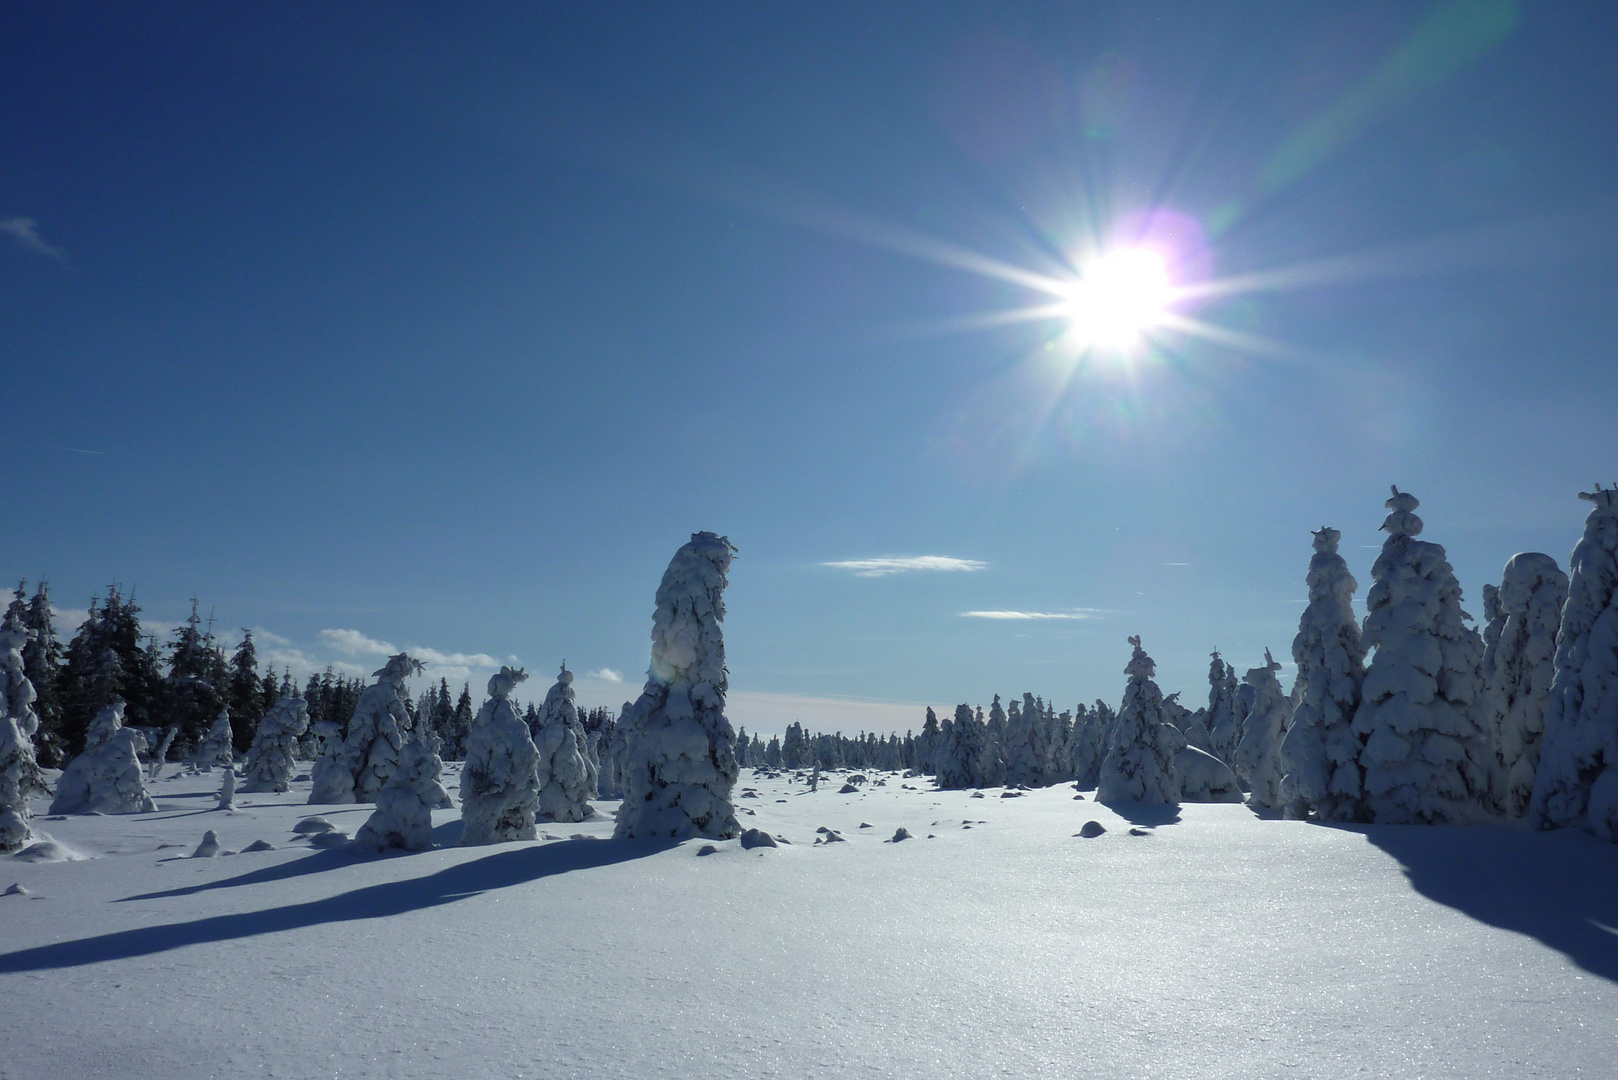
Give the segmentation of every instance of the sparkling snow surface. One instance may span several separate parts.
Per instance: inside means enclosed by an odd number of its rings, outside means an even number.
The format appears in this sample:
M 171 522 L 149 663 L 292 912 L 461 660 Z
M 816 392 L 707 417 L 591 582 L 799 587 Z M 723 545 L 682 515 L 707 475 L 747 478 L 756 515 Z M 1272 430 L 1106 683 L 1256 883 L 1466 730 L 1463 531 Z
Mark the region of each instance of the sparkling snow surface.
M 434 811 L 438 850 L 376 857 L 313 847 L 292 828 L 315 812 L 351 835 L 373 809 L 368 805 L 308 807 L 306 778 L 284 794 L 239 795 L 235 812 L 212 810 L 218 776 L 180 774 L 154 783 L 157 813 L 49 820 L 37 799 L 35 830 L 90 858 L 76 863 L 1 857 L 0 894 L 0 1078 L 78 1077 L 700 1077 L 1612 1077 L 1618 1060 L 1618 849 L 1576 829 L 1540 835 L 1517 827 L 1324 826 L 1260 818 L 1241 804 L 1185 805 L 1171 824 L 1153 807 L 1123 817 L 1062 785 L 1005 799 L 882 774 L 853 795 L 828 773 L 815 794 L 789 775 L 769 780 L 747 769 L 736 788 L 740 821 L 792 843 L 744 850 L 738 841 L 610 841 L 611 817 L 539 828 L 556 840 L 457 848 L 458 811 Z M 220 857 L 185 859 L 208 829 L 219 833 Z M 1074 836 L 1092 818 L 1107 830 L 1091 840 Z M 815 845 L 820 825 L 848 842 Z M 262 839 L 277 849 L 226 856 Z

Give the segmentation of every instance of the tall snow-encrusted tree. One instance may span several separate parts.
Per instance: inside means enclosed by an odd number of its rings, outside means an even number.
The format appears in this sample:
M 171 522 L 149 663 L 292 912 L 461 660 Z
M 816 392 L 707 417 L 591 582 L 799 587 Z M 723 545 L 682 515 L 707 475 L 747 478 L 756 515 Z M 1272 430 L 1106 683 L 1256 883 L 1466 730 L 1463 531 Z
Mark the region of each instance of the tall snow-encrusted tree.
M 1279 809 L 1282 776 L 1281 759 L 1282 742 L 1291 706 L 1275 674 L 1282 668 L 1266 648 L 1264 665 L 1247 670 L 1243 682 L 1254 689 L 1253 706 L 1245 723 L 1241 741 L 1238 745 L 1233 766 L 1238 775 L 1246 775 L 1250 790 L 1248 804 L 1266 808 Z
M 1183 735 L 1166 720 L 1161 691 L 1154 681 L 1155 663 L 1142 649 L 1140 636 L 1129 637 L 1133 655 L 1124 670 L 1129 679 L 1108 750 L 1102 763 L 1096 797 L 1102 803 L 1141 802 L 1171 804 L 1179 801 L 1181 784 L 1172 759 L 1186 745 Z
M 1079 789 L 1092 790 L 1098 784 L 1100 766 L 1105 750 L 1102 740 L 1102 723 L 1096 711 L 1086 708 L 1081 702 L 1076 707 L 1067 750 L 1066 767 Z
M 175 630 L 170 649 L 169 673 L 163 684 L 164 721 L 180 726 L 179 741 L 184 748 L 195 748 L 200 756 L 202 742 L 214 739 L 213 725 L 228 702 L 228 674 L 224 660 L 215 643 L 211 631 L 204 629 L 197 599 L 193 599 L 190 616 Z M 209 751 L 217 757 L 217 750 Z
M 0 627 L 0 852 L 17 851 L 31 838 L 29 796 L 33 791 L 47 791 L 36 757 L 33 736 L 40 724 L 34 710 L 35 690 L 26 675 L 23 651 L 33 635 L 22 622 L 22 613 L 12 610 Z
M 538 755 L 539 803 L 538 812 L 541 819 L 565 822 L 585 821 L 593 812 L 588 800 L 594 795 L 595 780 L 583 751 L 583 730 L 579 721 L 572 684 L 574 677 L 563 663 L 557 682 L 547 692 L 534 740 Z
M 34 707 L 39 720 L 38 728 L 32 735 L 40 764 L 50 768 L 65 764 L 60 675 L 64 652 L 54 627 L 47 583 L 42 580 L 20 615 L 22 624 L 32 635 L 23 648 L 24 673 L 37 693 Z
M 504 666 L 488 683 L 489 697 L 476 716 L 469 735 L 460 784 L 463 827 L 461 845 L 473 845 L 535 839 L 539 791 L 538 754 L 527 726 L 508 697 L 517 685 L 528 677 L 525 671 Z
M 1351 602 L 1358 585 L 1338 551 L 1340 531 L 1325 527 L 1313 534 L 1313 554 L 1306 579 L 1309 599 L 1291 649 L 1298 671 L 1293 696 L 1293 716 L 1282 746 L 1283 783 L 1280 803 L 1289 816 L 1302 817 L 1312 814 L 1324 821 L 1352 821 L 1358 813 L 1363 793 L 1363 775 L 1359 761 L 1364 744 L 1352 728 L 1365 675 L 1365 648 Z
M 259 723 L 264 714 L 262 683 L 257 668 L 257 656 L 250 629 L 243 628 L 243 639 L 230 660 L 227 702 L 234 731 L 233 745 L 236 750 L 247 751 L 256 736 Z
M 1037 706 L 1033 695 L 1025 692 L 1020 709 L 1013 702 L 1013 712 L 1007 717 L 1001 740 L 1005 786 L 1041 787 L 1045 782 L 1045 766 L 1042 749 L 1038 744 L 1037 726 L 1042 720 L 1042 710 Z
M 1603 490 L 1598 483 L 1594 491 L 1579 496 L 1593 504 L 1582 536 L 1571 555 L 1569 591 L 1556 641 L 1555 671 L 1545 721 L 1545 733 L 1529 811 L 1530 822 L 1541 829 L 1578 825 L 1607 840 L 1618 840 L 1618 488 Z
M 1004 744 L 1006 726 L 1011 721 L 1007 710 L 1000 705 L 999 694 L 995 694 L 986 721 L 980 732 L 979 758 L 975 772 L 976 786 L 987 787 L 1006 783 Z M 1014 700 L 1011 704 L 1011 712 L 1018 714 L 1018 722 L 1020 726 L 1020 706 Z
M 1236 715 L 1237 679 L 1233 667 L 1222 659 L 1219 651 L 1215 650 L 1211 655 L 1209 674 L 1209 695 L 1206 721 L 1214 754 L 1229 763 L 1234 757 L 1236 747 L 1240 741 L 1241 732 Z
M 396 768 L 406 732 L 411 726 L 405 703 L 405 679 L 422 671 L 424 664 L 404 653 L 393 655 L 384 667 L 373 673 L 378 681 L 362 691 L 349 724 L 341 762 L 353 778 L 353 798 L 359 802 L 374 802 L 383 785 Z
M 1556 640 L 1570 581 L 1550 556 L 1540 553 L 1519 553 L 1507 562 L 1496 598 L 1498 620 L 1491 619 L 1486 645 L 1484 670 L 1486 714 L 1495 760 L 1491 783 L 1492 808 L 1510 817 L 1521 817 L 1528 809 L 1538 765 L 1555 668 Z
M 1483 644 L 1479 633 L 1465 624 L 1461 590 L 1441 545 L 1415 539 L 1423 531 L 1416 498 L 1395 488 L 1386 505 L 1390 511 L 1381 528 L 1390 533 L 1373 567 L 1362 641 L 1375 651 L 1365 679 L 1352 730 L 1366 741 L 1360 758 L 1364 773 L 1363 819 L 1383 823 L 1456 823 L 1474 819 L 1487 792 L 1491 758 L 1481 725 L 1483 707 L 1480 674 Z
M 202 742 L 198 745 L 194 760 L 195 767 L 206 772 L 216 766 L 230 768 L 234 761 L 233 745 L 234 735 L 229 709 L 221 708 Z
M 310 723 L 310 734 L 316 742 L 315 759 L 310 770 L 311 786 L 309 804 L 346 804 L 355 802 L 353 775 L 346 763 L 346 748 L 342 727 L 329 719 L 319 719 Z
M 964 703 L 957 706 L 952 720 L 946 720 L 941 730 L 940 746 L 934 753 L 935 780 L 939 788 L 962 789 L 980 785 L 979 765 L 982 754 L 982 736 L 979 722 L 970 706 Z
M 934 773 L 933 761 L 935 752 L 940 736 L 940 725 L 934 709 L 930 706 L 926 708 L 922 731 L 915 741 L 915 769 L 924 774 Z
M 50 814 L 100 813 L 109 814 L 142 813 L 156 811 L 156 805 L 146 790 L 137 753 L 147 745 L 144 736 L 123 724 L 124 707 L 116 702 L 102 710 L 91 724 L 86 736 L 85 750 L 68 763 L 57 783 L 56 794 L 50 808 Z
M 307 704 L 302 697 L 288 696 L 279 699 L 259 721 L 253 742 L 248 751 L 244 768 L 245 778 L 239 790 L 249 793 L 258 792 L 284 793 L 289 790 L 295 767 L 295 757 L 299 740 L 308 726 Z
M 727 538 L 700 531 L 675 554 L 657 590 L 648 679 L 630 717 L 624 797 L 614 830 L 616 838 L 705 836 L 725 839 L 741 833 L 731 798 L 737 775 L 733 729 L 723 713 L 728 683 L 721 626 L 729 565 L 735 552 Z
M 353 842 L 357 848 L 379 852 L 390 849 L 425 851 L 433 846 L 431 811 L 448 805 L 449 799 L 439 780 L 442 762 L 438 754 L 438 738 L 430 732 L 419 732 L 402 746 L 395 768 L 377 794 L 375 809 L 355 835 Z

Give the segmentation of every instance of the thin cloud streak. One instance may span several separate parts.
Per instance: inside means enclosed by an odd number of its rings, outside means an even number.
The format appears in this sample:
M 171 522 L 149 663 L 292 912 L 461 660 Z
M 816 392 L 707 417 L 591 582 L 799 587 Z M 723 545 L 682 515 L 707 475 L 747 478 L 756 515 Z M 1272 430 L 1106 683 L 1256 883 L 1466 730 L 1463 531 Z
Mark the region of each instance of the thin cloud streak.
M 820 565 L 832 568 L 852 571 L 857 577 L 877 577 L 913 571 L 954 572 L 972 572 L 985 569 L 988 564 L 983 561 L 942 556 L 916 556 L 910 557 L 882 558 L 825 562 Z
M 66 257 L 64 251 L 45 242 L 40 235 L 37 221 L 28 217 L 20 216 L 0 221 L 0 232 L 10 235 L 15 243 L 27 250 L 53 259 L 59 262 L 65 262 Z
M 1097 613 L 1082 610 L 1073 612 L 1038 612 L 1007 610 L 981 610 L 960 612 L 960 617 L 994 620 L 1084 620 L 1100 618 Z

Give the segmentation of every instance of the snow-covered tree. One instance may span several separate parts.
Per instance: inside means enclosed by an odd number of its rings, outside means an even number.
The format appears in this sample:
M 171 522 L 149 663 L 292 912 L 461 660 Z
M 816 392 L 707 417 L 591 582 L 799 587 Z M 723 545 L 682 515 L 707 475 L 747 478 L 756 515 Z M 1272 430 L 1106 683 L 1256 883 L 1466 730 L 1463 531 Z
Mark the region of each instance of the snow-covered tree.
M 311 784 L 310 804 L 346 804 L 355 802 L 353 775 L 346 763 L 346 749 L 341 728 L 331 720 L 322 719 L 311 724 L 311 733 L 317 741 L 316 756 L 310 772 Z
M 997 786 L 1006 783 L 1006 766 L 1004 744 L 1006 728 L 1011 719 L 1006 709 L 1002 707 L 997 693 L 994 698 L 985 723 L 979 733 L 979 756 L 975 772 L 975 785 L 981 787 Z M 1017 723 L 1021 726 L 1020 705 L 1014 700 L 1010 708 L 1012 713 L 1017 714 Z
M 1154 681 L 1155 663 L 1142 649 L 1140 636 L 1128 638 L 1134 652 L 1124 671 L 1129 678 L 1107 753 L 1102 763 L 1096 797 L 1102 803 L 1140 802 L 1169 804 L 1178 802 L 1182 785 L 1173 763 L 1174 755 L 1186 746 L 1183 735 L 1166 721 L 1161 691 Z
M 1099 782 L 1100 765 L 1105 755 L 1104 732 L 1105 722 L 1097 709 L 1087 709 L 1081 702 L 1076 708 L 1067 754 L 1067 770 L 1073 777 L 1075 783 L 1083 790 L 1093 790 Z
M 1292 720 L 1282 745 L 1283 782 L 1280 803 L 1289 816 L 1303 817 L 1311 813 L 1325 821 L 1354 821 L 1364 793 L 1360 758 L 1365 745 L 1352 728 L 1365 675 L 1365 648 L 1351 602 L 1358 585 L 1338 551 L 1340 531 L 1326 527 L 1313 534 L 1313 553 L 1306 579 L 1309 596 L 1291 651 L 1298 670 L 1294 691 Z
M 971 707 L 964 703 L 957 706 L 953 720 L 946 720 L 941 729 L 940 743 L 934 754 L 935 780 L 939 788 L 962 789 L 980 785 L 979 764 L 982 752 L 982 737 L 977 720 Z
M 16 610 L 11 610 L 0 627 L 0 716 L 15 721 L 19 739 L 13 751 L 2 751 L 8 764 L 0 768 L 16 767 L 18 790 L 26 813 L 26 798 L 30 792 L 45 793 L 48 789 L 37 760 L 37 749 L 34 741 L 41 729 L 40 716 L 34 711 L 38 695 L 27 673 L 25 654 L 35 635 Z M 6 805 L 4 795 L 0 793 L 0 805 Z
M 146 789 L 137 753 L 146 746 L 146 739 L 137 731 L 123 726 L 124 708 L 120 701 L 102 709 L 87 731 L 85 750 L 70 761 L 57 783 L 55 797 L 50 808 L 52 815 L 96 812 L 108 814 L 155 812 L 156 806 Z
M 1039 787 L 1045 783 L 1045 766 L 1042 749 L 1038 744 L 1037 729 L 1042 719 L 1042 710 L 1036 703 L 1033 695 L 1025 692 L 1020 709 L 1013 702 L 1013 711 L 1006 719 L 1001 741 L 1005 786 Z
M 1236 749 L 1234 771 L 1247 777 L 1250 790 L 1249 805 L 1279 810 L 1282 775 L 1281 756 L 1282 743 L 1290 711 L 1290 704 L 1276 676 L 1282 665 L 1265 649 L 1265 665 L 1247 670 L 1243 682 L 1254 689 L 1254 703 L 1245 723 L 1242 738 Z
M 1578 825 L 1607 840 L 1618 840 L 1618 489 L 1603 489 L 1579 495 L 1593 504 L 1582 537 L 1571 555 L 1569 588 L 1556 641 L 1555 669 L 1545 721 L 1545 733 L 1529 811 L 1530 821 L 1540 829 Z
M 584 821 L 594 813 L 588 801 L 595 790 L 595 777 L 582 750 L 584 735 L 575 704 L 574 676 L 563 664 L 557 681 L 547 693 L 534 741 L 538 754 L 539 805 L 538 814 L 541 819 L 568 822 Z
M 288 696 L 279 699 L 261 719 L 245 761 L 245 778 L 240 790 L 244 792 L 271 792 L 280 793 L 288 791 L 295 769 L 295 756 L 300 738 L 308 726 L 307 703 L 302 697 Z
M 461 844 L 478 845 L 537 838 L 535 825 L 539 794 L 538 753 L 527 726 L 508 697 L 517 685 L 528 677 L 524 670 L 505 667 L 488 682 L 489 697 L 476 716 L 467 740 L 466 757 L 460 780 L 463 828 Z
M 1240 743 L 1241 731 L 1236 714 L 1237 680 L 1233 667 L 1222 659 L 1216 649 L 1211 655 L 1209 674 L 1209 701 L 1206 721 L 1214 754 L 1229 763 L 1234 757 L 1236 746 Z
M 705 836 L 724 839 L 741 833 L 731 798 L 738 771 L 733 750 L 734 732 L 723 711 L 728 684 L 721 627 L 728 570 L 735 550 L 725 537 L 701 531 L 675 554 L 657 590 L 648 679 L 630 717 L 624 799 L 614 829 L 616 838 Z
M 442 762 L 438 754 L 439 740 L 432 732 L 420 732 L 401 748 L 395 767 L 377 795 L 375 810 L 357 832 L 353 842 L 356 847 L 376 851 L 391 849 L 422 851 L 433 847 L 431 811 L 448 805 L 448 797 L 439 780 Z
M 1534 786 L 1555 670 L 1556 639 L 1570 582 L 1551 557 L 1540 553 L 1519 553 L 1507 562 L 1496 600 L 1498 620 L 1492 619 L 1485 641 L 1484 678 L 1488 728 L 1496 762 L 1491 779 L 1492 808 L 1514 818 L 1526 813 Z
M 940 726 L 935 711 L 930 706 L 926 709 L 922 731 L 915 741 L 915 759 L 914 767 L 923 774 L 930 774 L 934 772 L 934 755 L 940 739 Z
M 378 681 L 365 689 L 360 696 L 349 724 L 344 746 L 337 760 L 352 777 L 352 801 L 374 802 L 383 785 L 396 767 L 406 731 L 412 726 L 405 703 L 405 680 L 423 669 L 423 663 L 403 653 L 392 656 L 384 667 L 373 673 Z
M 234 763 L 233 744 L 233 733 L 230 714 L 227 708 L 221 708 L 202 742 L 198 745 L 193 764 L 200 770 L 209 771 L 215 766 L 230 768 Z
M 1480 674 L 1483 644 L 1478 632 L 1465 625 L 1461 590 L 1441 545 L 1415 539 L 1423 531 L 1416 497 L 1395 489 L 1386 504 L 1390 511 L 1382 526 L 1389 534 L 1373 567 L 1362 641 L 1375 651 L 1365 679 L 1352 730 L 1366 741 L 1361 756 L 1365 791 L 1361 812 L 1366 820 L 1384 823 L 1452 823 L 1473 820 L 1487 791 L 1491 758 L 1480 722 L 1483 713 Z

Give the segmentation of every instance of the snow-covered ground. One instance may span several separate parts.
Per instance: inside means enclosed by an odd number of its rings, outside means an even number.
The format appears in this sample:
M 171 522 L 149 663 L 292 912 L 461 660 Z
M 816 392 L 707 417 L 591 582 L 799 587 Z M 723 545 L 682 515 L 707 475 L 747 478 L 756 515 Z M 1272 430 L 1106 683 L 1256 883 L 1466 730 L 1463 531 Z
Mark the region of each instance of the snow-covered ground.
M 0 1079 L 114 1077 L 681 1077 L 1613 1077 L 1618 1066 L 1618 848 L 1571 829 L 1547 834 L 1509 827 L 1330 827 L 1259 818 L 1242 805 L 1186 805 L 1171 823 L 1147 810 L 1133 823 L 1062 786 L 1014 796 L 931 791 L 929 781 L 877 775 L 857 793 L 742 771 L 740 821 L 792 842 L 776 848 L 610 840 L 612 817 L 539 828 L 553 839 L 378 857 L 310 847 L 292 828 L 313 813 L 352 835 L 371 806 L 306 807 L 307 779 L 284 795 L 237 795 L 235 812 L 213 810 L 219 775 L 176 775 L 153 784 L 157 813 L 34 821 L 84 862 L 0 861 L 0 889 L 17 881 L 28 893 L 0 896 Z M 186 859 L 210 828 L 228 851 L 266 840 L 275 850 Z M 457 810 L 434 812 L 439 842 L 453 844 L 459 824 Z M 838 831 L 847 842 L 815 845 L 817 826 Z M 1090 819 L 1108 830 L 1092 840 L 1075 836 Z

